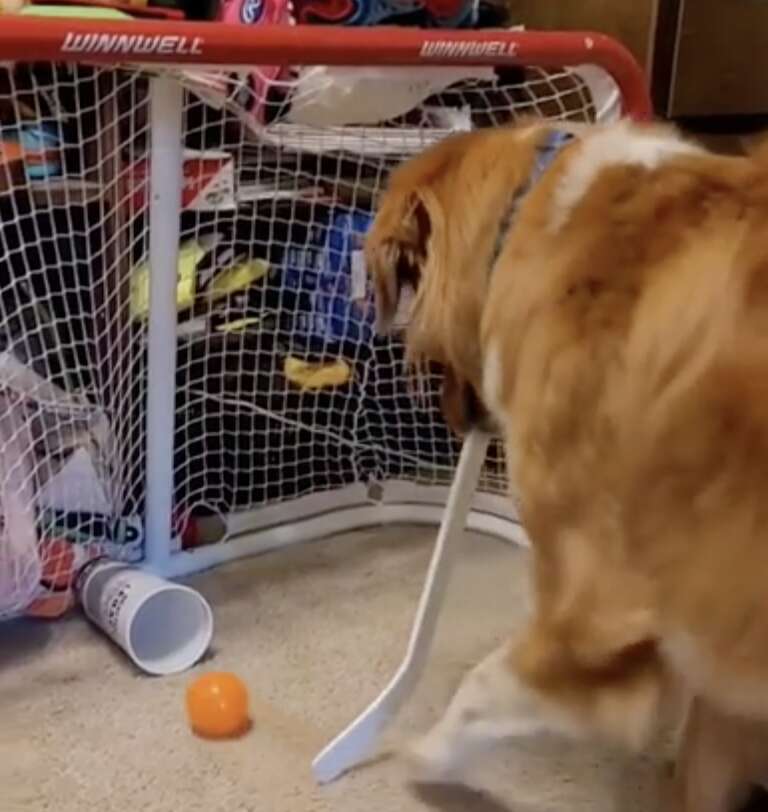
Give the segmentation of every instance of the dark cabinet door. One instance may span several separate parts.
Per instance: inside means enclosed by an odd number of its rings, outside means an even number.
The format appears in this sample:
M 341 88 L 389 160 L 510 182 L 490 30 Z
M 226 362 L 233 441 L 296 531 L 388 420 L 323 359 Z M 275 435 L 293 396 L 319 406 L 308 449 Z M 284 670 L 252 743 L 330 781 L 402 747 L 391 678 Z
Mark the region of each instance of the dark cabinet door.
M 673 46 L 667 62 L 669 79 L 667 111 L 672 116 L 697 116 L 768 113 L 768 0 L 660 0 L 659 16 L 670 29 L 659 32 L 660 38 Z M 657 39 L 657 59 L 660 65 L 665 61 Z M 676 14 L 665 13 L 676 7 Z
M 659 0 L 504 0 L 512 24 L 523 24 L 530 29 L 557 30 L 596 30 L 612 36 L 623 42 L 633 53 L 644 68 L 646 66 L 656 4 Z

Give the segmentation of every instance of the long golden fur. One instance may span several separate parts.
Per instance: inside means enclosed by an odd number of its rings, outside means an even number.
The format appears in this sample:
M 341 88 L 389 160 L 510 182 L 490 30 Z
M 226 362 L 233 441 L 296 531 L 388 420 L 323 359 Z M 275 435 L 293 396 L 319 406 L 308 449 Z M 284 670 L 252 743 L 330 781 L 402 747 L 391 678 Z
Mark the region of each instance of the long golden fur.
M 537 149 L 550 131 L 545 124 L 481 131 L 448 139 L 398 168 L 384 196 L 366 246 L 382 328 L 391 322 L 404 284 L 416 289 L 406 340 L 412 360 L 436 361 L 447 370 L 443 407 L 458 433 L 487 418 L 504 434 L 512 480 L 534 551 L 535 612 L 525 633 L 469 674 L 443 719 L 415 749 L 423 766 L 442 778 L 493 739 L 543 729 L 604 735 L 630 746 L 642 746 L 654 729 L 669 687 L 679 685 L 715 716 L 768 725 L 768 286 L 768 162 L 762 157 L 719 157 L 692 146 L 664 127 L 623 123 L 578 132 L 520 203 L 508 230 L 503 221 L 531 173 Z M 721 799 L 705 810 L 726 811 Z

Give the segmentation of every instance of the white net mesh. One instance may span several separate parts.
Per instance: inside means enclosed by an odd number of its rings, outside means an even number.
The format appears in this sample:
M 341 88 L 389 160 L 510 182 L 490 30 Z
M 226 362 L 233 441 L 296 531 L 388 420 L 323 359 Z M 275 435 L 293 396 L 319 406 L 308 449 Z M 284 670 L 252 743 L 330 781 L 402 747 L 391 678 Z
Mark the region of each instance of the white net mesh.
M 429 381 L 426 401 L 415 400 L 404 374 L 402 346 L 373 334 L 360 250 L 382 184 L 393 164 L 454 130 L 499 124 L 523 115 L 589 120 L 606 116 L 615 108 L 615 89 L 601 98 L 589 70 L 463 69 L 400 70 L 308 68 L 237 76 L 176 70 L 174 77 L 185 86 L 183 203 L 177 301 L 177 353 L 174 450 L 174 530 L 182 547 L 219 542 L 264 508 L 327 492 L 326 510 L 344 488 L 363 485 L 370 500 L 387 481 L 444 486 L 451 478 L 458 448 L 441 419 L 436 399 L 438 375 Z M 15 64 L 0 70 L 0 616 L 25 610 L 56 615 L 70 604 L 73 574 L 91 555 L 104 554 L 133 561 L 141 560 L 146 446 L 147 356 L 150 72 L 134 69 Z M 499 493 L 505 488 L 502 454 L 496 447 L 489 458 L 482 488 Z

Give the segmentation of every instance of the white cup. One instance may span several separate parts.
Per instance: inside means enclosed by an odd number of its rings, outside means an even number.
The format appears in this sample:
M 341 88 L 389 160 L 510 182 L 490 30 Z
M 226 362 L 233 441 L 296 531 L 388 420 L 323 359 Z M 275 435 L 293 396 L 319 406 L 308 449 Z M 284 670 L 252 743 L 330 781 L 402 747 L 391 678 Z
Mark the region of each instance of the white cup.
M 179 673 L 193 666 L 207 651 L 213 635 L 213 616 L 209 605 L 201 595 L 187 586 L 176 584 L 127 564 L 100 559 L 87 566 L 79 577 L 78 590 L 86 616 L 124 650 L 139 668 L 152 675 L 166 675 Z

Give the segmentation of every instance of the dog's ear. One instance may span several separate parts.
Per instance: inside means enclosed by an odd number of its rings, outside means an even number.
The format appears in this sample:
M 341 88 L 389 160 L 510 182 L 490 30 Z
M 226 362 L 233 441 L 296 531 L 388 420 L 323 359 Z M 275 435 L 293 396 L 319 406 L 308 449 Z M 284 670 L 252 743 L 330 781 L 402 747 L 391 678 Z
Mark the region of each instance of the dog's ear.
M 451 135 L 401 164 L 389 176 L 387 187 L 379 201 L 375 219 L 366 239 L 366 265 L 374 283 L 379 331 L 384 332 L 391 330 L 398 308 L 403 288 L 407 286 L 418 292 L 423 269 L 428 253 L 428 243 L 444 227 L 442 206 L 447 187 L 446 180 L 465 155 L 469 144 L 481 136 L 479 131 Z
M 386 193 L 373 226 L 365 240 L 366 266 L 374 284 L 377 321 L 377 330 L 381 333 L 386 333 L 392 328 L 403 288 L 409 287 L 416 292 L 420 279 L 421 267 L 427 256 L 427 244 L 431 231 L 429 214 L 423 200 L 417 192 L 408 192 L 398 189 L 393 189 Z

